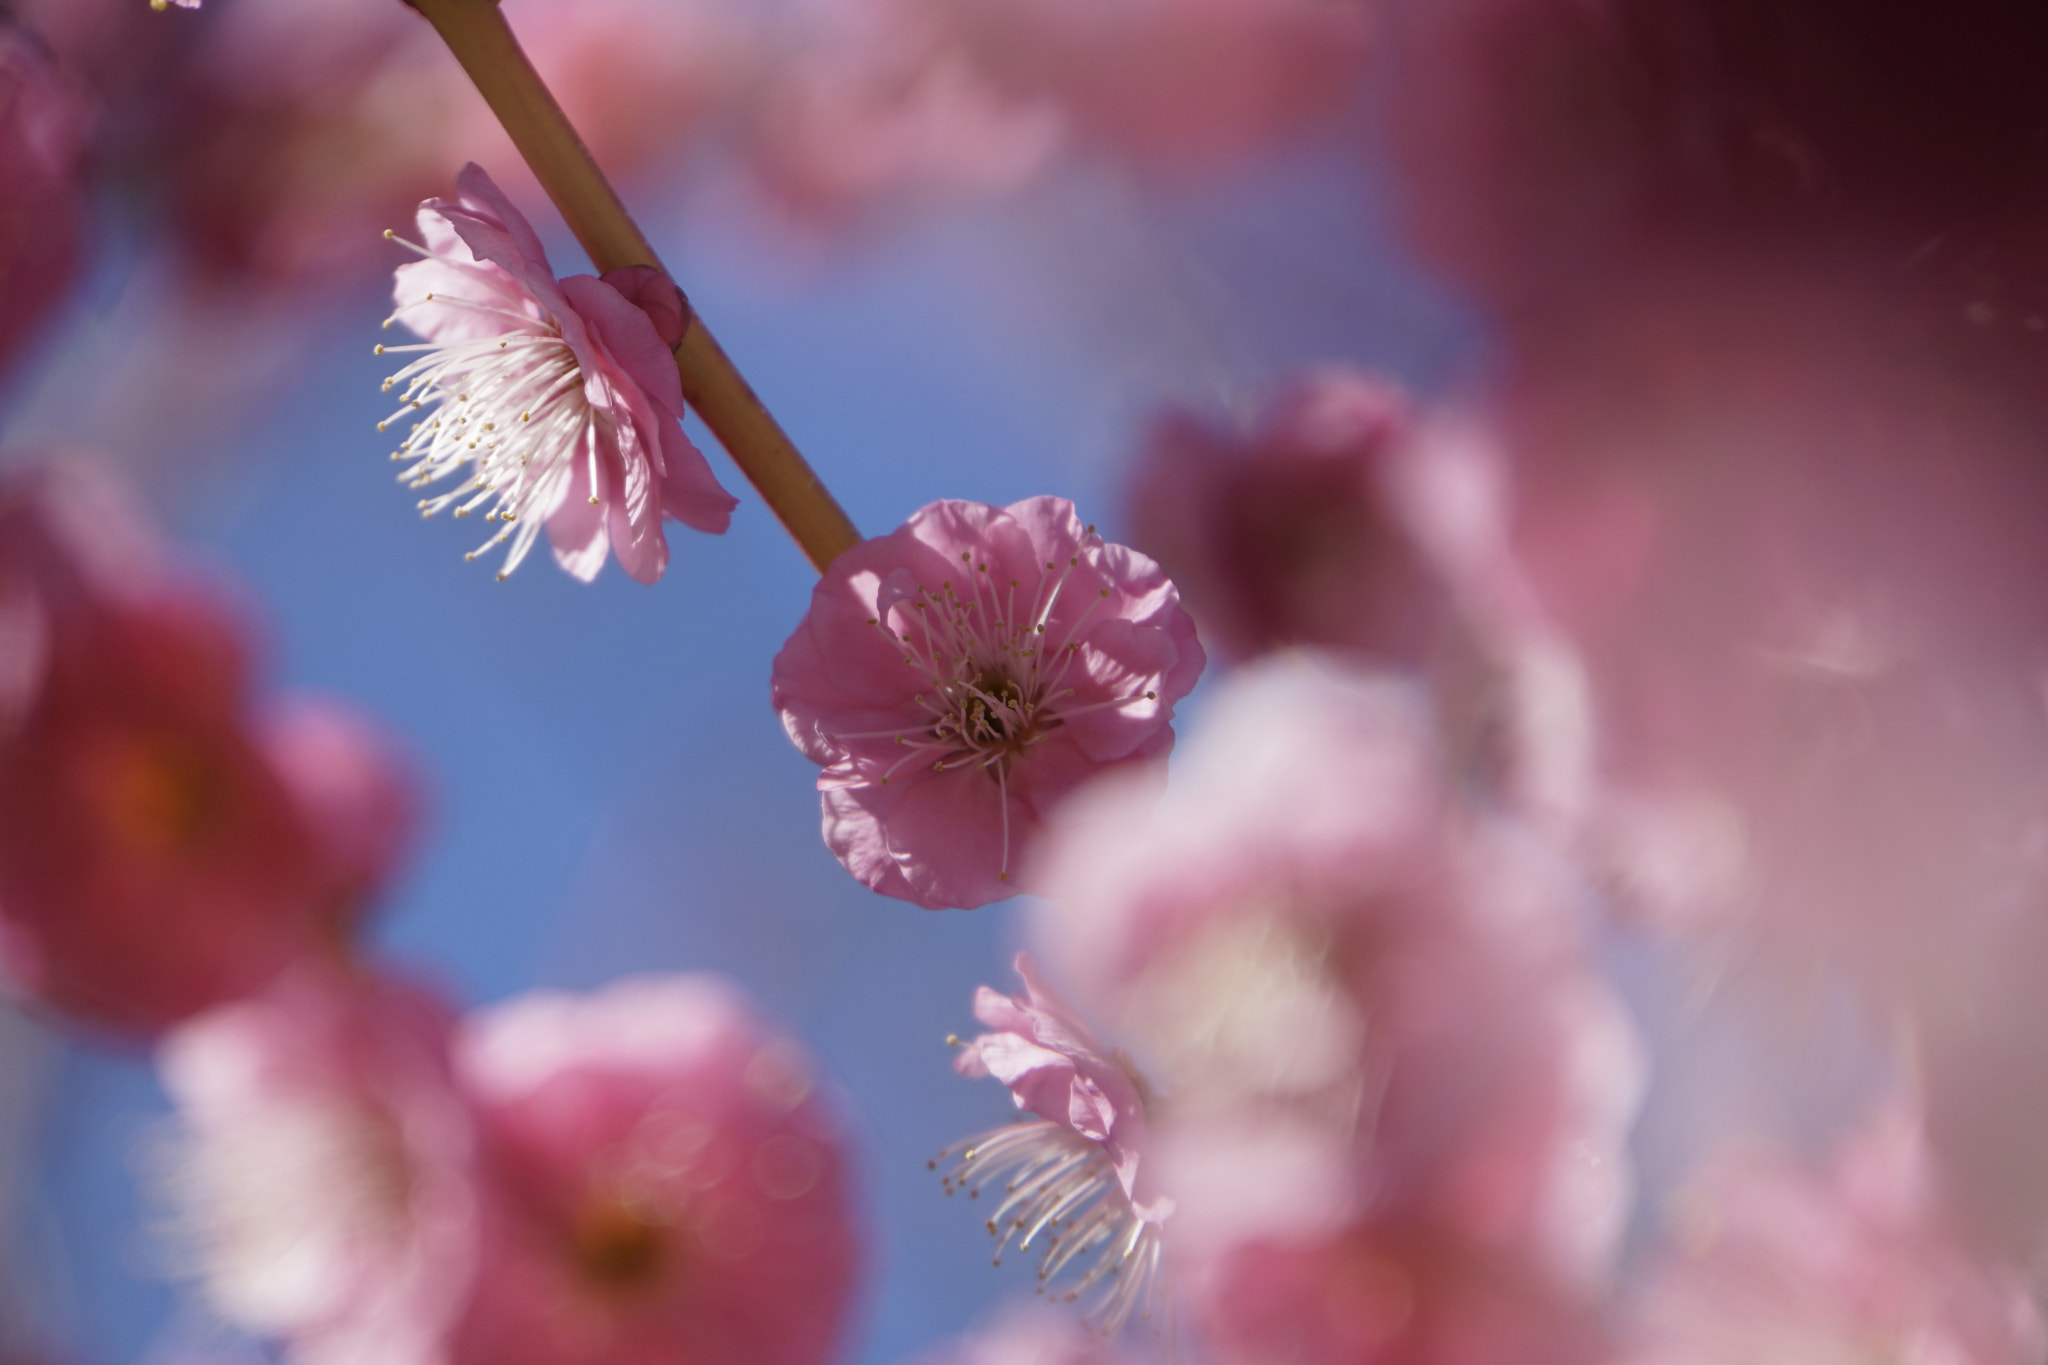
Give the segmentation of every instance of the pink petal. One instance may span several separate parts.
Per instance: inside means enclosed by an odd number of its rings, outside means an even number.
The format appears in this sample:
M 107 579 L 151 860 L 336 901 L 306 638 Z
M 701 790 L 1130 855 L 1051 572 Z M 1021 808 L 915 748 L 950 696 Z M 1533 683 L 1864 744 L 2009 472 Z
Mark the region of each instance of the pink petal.
M 663 426 L 661 436 L 662 470 L 660 485 L 663 513 L 694 529 L 711 534 L 722 534 L 729 528 L 732 511 L 739 502 L 720 485 L 702 453 L 677 423 Z
M 679 418 L 686 409 L 675 359 L 670 347 L 664 345 L 648 315 L 607 282 L 589 275 L 575 275 L 558 281 L 564 295 L 588 325 L 594 338 L 623 372 L 672 417 Z
M 578 461 L 567 496 L 547 520 L 546 526 L 556 561 L 567 572 L 580 581 L 591 582 L 603 567 L 609 547 L 605 509 L 591 497 L 587 461 Z

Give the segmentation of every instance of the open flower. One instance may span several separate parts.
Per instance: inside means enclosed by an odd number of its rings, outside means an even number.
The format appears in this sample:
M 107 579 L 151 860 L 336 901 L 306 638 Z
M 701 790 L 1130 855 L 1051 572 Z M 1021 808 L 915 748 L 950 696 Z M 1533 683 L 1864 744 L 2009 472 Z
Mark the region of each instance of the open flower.
M 877 891 L 933 908 L 978 906 L 1013 894 L 1021 856 L 1059 800 L 1097 771 L 1160 759 L 1172 745 L 1172 706 L 1192 688 L 1206 659 L 1173 585 L 1150 559 L 1100 538 L 1063 498 L 1038 497 L 1003 508 L 949 499 L 926 506 L 898 531 L 851 548 L 832 563 L 814 593 L 810 611 L 774 661 L 773 700 L 794 743 L 825 770 L 820 777 L 826 843 L 856 877 Z
M 11 989 L 104 1027 L 143 1034 L 256 987 L 312 942 L 323 888 L 334 875 L 307 816 L 263 750 L 250 725 L 247 627 L 221 600 L 158 564 L 147 536 L 125 522 L 118 493 L 80 471 L 54 468 L 0 483 L 0 963 Z
M 456 1044 L 457 1070 L 476 1107 L 483 1150 L 499 1191 L 490 1257 L 451 1349 L 456 1365 L 695 1365 L 745 1361 L 768 1365 L 821 1365 L 836 1352 L 851 1304 L 858 1259 L 839 1123 L 801 1047 L 760 1018 L 737 991 L 715 976 L 629 977 L 584 998 L 537 992 L 466 1020 Z
M 402 406 L 379 430 L 414 411 L 422 412 L 393 458 L 407 463 L 400 480 L 419 489 L 454 477 L 458 484 L 419 503 L 425 516 L 451 508 L 458 518 L 488 505 L 485 519 L 501 526 L 470 558 L 510 541 L 501 578 L 523 561 L 545 523 L 558 563 L 586 582 L 602 567 L 609 549 L 633 579 L 653 583 L 667 566 L 664 515 L 709 533 L 724 532 L 734 503 L 678 424 L 685 405 L 672 356 L 649 313 L 615 283 L 584 274 L 556 280 L 533 228 L 480 168 L 471 163 L 458 177 L 459 200 L 427 200 L 418 214 L 422 260 L 397 269 L 393 318 L 428 339 L 424 345 L 377 348 L 422 353 L 385 383 L 402 387 Z M 641 270 L 615 272 L 637 296 L 645 284 Z M 667 319 L 684 316 L 671 286 Z
M 985 986 L 976 993 L 975 1015 L 993 1031 L 966 1042 L 954 1065 L 966 1077 L 993 1076 L 1011 1089 L 1018 1107 L 1039 1117 L 974 1137 L 943 1154 L 947 1192 L 965 1188 L 972 1198 L 998 1180 L 1006 1197 L 986 1223 L 1001 1249 L 1015 1236 L 1021 1251 L 1045 1237 L 1040 1279 L 1049 1281 L 1069 1265 L 1083 1267 L 1069 1299 L 1102 1285 L 1096 1319 L 1105 1334 L 1114 1334 L 1141 1305 L 1149 1313 L 1161 1271 L 1161 1226 L 1173 1211 L 1173 1200 L 1137 1195 L 1146 1119 L 1139 1081 L 1124 1059 L 1099 1043 L 1072 1010 L 1045 985 L 1028 955 L 1019 954 L 1015 966 L 1026 987 L 1023 997 L 1007 997 Z
M 399 981 L 348 975 L 308 962 L 283 975 L 265 993 L 207 1012 L 168 1035 L 159 1053 L 159 1069 L 177 1110 L 177 1135 L 164 1149 L 164 1193 L 193 1271 L 213 1309 L 238 1327 L 285 1339 L 293 1365 L 347 1365 L 372 1359 L 396 1365 L 431 1365 L 461 1305 L 479 1254 L 469 1116 L 447 1070 L 449 1015 L 437 1000 Z
M 1301 653 L 1249 664 L 1226 681 L 1164 799 L 1109 778 L 1076 798 L 1047 844 L 1035 938 L 1082 1006 L 1112 1029 L 1158 1087 L 1147 1107 L 1146 1170 L 1175 1201 L 1169 1250 L 1176 1279 L 1225 1360 L 1496 1359 L 1499 1351 L 1452 1348 L 1482 1338 L 1448 1330 L 1496 1305 L 1571 1338 L 1611 1268 L 1632 1193 L 1626 1144 L 1643 1072 L 1633 1027 L 1590 961 L 1576 886 L 1558 857 L 1528 828 L 1466 801 L 1422 690 L 1407 678 L 1354 671 L 1345 658 Z M 1343 1343 L 1370 1339 L 1412 1346 L 1379 1357 Z M 1562 1345 L 1517 1359 L 1591 1359 Z M 1417 1317 L 1404 1329 L 1396 1300 L 1412 1291 Z M 1376 1310 L 1368 1289 L 1376 1277 L 1395 1295 Z

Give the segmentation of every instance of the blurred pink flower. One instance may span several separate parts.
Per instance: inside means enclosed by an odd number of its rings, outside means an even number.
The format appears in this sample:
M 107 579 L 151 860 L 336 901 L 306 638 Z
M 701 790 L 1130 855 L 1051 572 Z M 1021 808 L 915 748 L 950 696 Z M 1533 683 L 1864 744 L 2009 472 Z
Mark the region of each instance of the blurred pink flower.
M 1131 492 L 1134 535 L 1168 569 L 1211 642 L 1239 658 L 1294 644 L 1352 647 L 1397 664 L 1425 663 L 1442 644 L 1447 606 L 1445 589 L 1414 538 L 1386 467 L 1408 424 L 1407 402 L 1397 389 L 1363 374 L 1332 370 L 1298 380 L 1278 398 L 1254 430 L 1241 434 L 1217 430 L 1183 414 L 1170 414 L 1155 425 Z
M 2048 886 L 2048 720 L 2038 688 L 2048 629 L 2048 543 L 2039 533 L 2048 493 L 2038 453 L 2048 434 L 2023 397 L 1985 386 L 1914 342 L 1894 307 L 1810 275 L 1704 269 L 1647 276 L 1524 356 L 1500 398 L 1499 434 L 1518 464 L 1514 548 L 1545 610 L 1574 643 L 1588 671 L 1598 727 L 1593 841 L 1623 904 L 1654 923 L 1720 931 L 1781 961 L 1846 970 L 1892 1003 L 1951 1016 L 1972 1015 Z
M 286 694 L 270 703 L 258 720 L 261 747 L 304 816 L 325 868 L 329 888 L 324 907 L 344 933 L 383 889 L 413 847 L 420 823 L 420 780 L 407 753 L 373 718 L 342 699 L 306 694 Z
M 1592 968 L 1570 869 L 1530 830 L 1462 805 L 1452 788 L 1420 687 L 1311 655 L 1240 669 L 1212 704 L 1163 801 L 1106 779 L 1074 801 L 1049 848 L 1033 936 L 1095 1014 L 1108 1022 L 1157 1086 L 1147 1161 L 1176 1204 L 1171 1253 L 1188 1282 L 1221 1292 L 1235 1250 L 1257 1242 L 1309 1246 L 1346 1231 L 1444 1240 L 1487 1262 L 1521 1262 L 1532 1281 L 1584 1292 L 1607 1273 L 1631 1197 L 1626 1143 L 1643 1069 L 1628 1017 Z
M 1525 1365 L 1585 1365 L 1608 1356 L 1597 1312 L 1585 1297 L 1547 1277 L 1526 1261 L 1456 1236 L 1429 1222 L 1373 1221 L 1321 1238 L 1253 1242 L 1231 1250 L 1203 1290 L 1205 1339 L 1218 1360 L 1260 1365 L 1487 1365 L 1508 1360 Z
M 1681 1204 L 1673 1251 L 1648 1284 L 1634 1315 L 1632 1344 L 1621 1358 L 1633 1365 L 1717 1365 L 1764 1360 L 1936 1361 L 1967 1365 L 2012 1365 L 2040 1359 L 2048 1334 L 2020 1269 L 1977 1258 L 1948 1230 L 1915 1115 L 1899 1106 L 1882 1114 L 1847 1144 L 1825 1171 L 1810 1171 L 1785 1158 L 1759 1153 L 1724 1159 Z
M 104 502 L 75 475 L 45 471 L 0 488 L 0 637 L 9 647 L 0 718 L 0 952 L 14 988 L 86 1020 L 130 1032 L 148 1031 L 253 988 L 312 942 L 325 874 L 308 825 L 248 727 L 244 627 L 216 597 L 165 573 L 114 519 L 76 515 Z
M 399 478 L 416 489 L 455 476 L 460 486 L 421 501 L 426 516 L 451 507 L 459 518 L 488 503 L 485 519 L 504 525 L 470 557 L 510 540 L 501 579 L 516 569 L 546 525 L 558 563 L 579 580 L 595 577 L 610 550 L 631 577 L 651 584 L 667 566 L 664 516 L 713 534 L 726 530 L 734 503 L 680 427 L 684 403 L 674 361 L 649 315 L 604 280 L 583 274 L 556 281 L 539 240 L 525 219 L 473 162 L 458 177 L 460 200 L 430 199 L 418 211 L 422 260 L 397 269 L 394 316 L 429 342 L 378 350 L 424 352 L 384 384 L 404 386 L 394 421 L 422 412 L 393 458 L 410 462 Z
M 1086 779 L 1109 768 L 1140 770 L 1156 783 L 1172 739 L 1172 709 L 1199 677 L 1206 658 L 1173 586 L 1151 560 L 1096 536 L 1063 498 L 1039 497 L 1001 508 L 955 500 L 928 504 L 901 529 L 845 551 L 826 571 L 805 618 L 773 663 L 773 699 L 791 739 L 824 770 L 820 777 L 826 843 L 856 877 L 875 890 L 931 908 L 978 906 L 1024 889 L 1012 880 L 1056 805 Z
M 159 1054 L 159 1070 L 175 1106 L 179 1132 L 165 1147 L 162 1175 L 174 1222 L 209 1303 L 228 1323 L 284 1342 L 293 1365 L 348 1365 L 372 1359 L 398 1365 L 439 1365 L 447 1332 L 465 1301 L 480 1250 L 471 1123 L 449 1073 L 445 1046 L 451 1018 L 439 1002 L 408 984 L 309 963 L 296 968 L 259 995 L 207 1012 L 165 1036 Z
M 346 0 L 244 0 L 218 10 L 176 59 L 162 61 L 171 82 L 143 136 L 143 152 L 165 167 L 172 224 L 184 260 L 213 287 L 252 296 L 278 293 L 297 300 L 375 275 L 384 262 L 378 233 L 446 181 L 447 166 L 473 160 L 504 166 L 520 165 L 507 138 L 431 28 L 399 3 L 365 5 Z M 708 116 L 746 81 L 752 68 L 750 18 L 739 6 L 666 0 L 509 0 L 504 13 L 539 70 L 606 171 L 631 180 L 701 132 Z M 506 182 L 515 194 L 533 185 L 522 166 Z
M 1046 169 L 1065 144 L 1065 121 L 1049 101 L 1017 98 L 1001 92 L 946 42 L 940 24 L 912 4 L 852 0 L 812 8 L 800 45 L 768 66 L 763 84 L 741 128 L 748 169 L 780 206 L 804 220 L 832 226 L 883 215 L 901 217 L 932 202 L 1009 192 Z
M 87 224 L 85 140 L 92 111 L 84 95 L 65 79 L 37 44 L 0 15 L 0 369 L 11 362 L 67 293 L 78 270 Z
M 969 1335 L 918 1356 L 916 1365 L 1124 1365 L 1138 1358 L 1116 1350 L 1098 1334 L 1082 1331 L 1069 1317 L 1030 1302 L 999 1307 L 993 1319 Z
M 1373 44 L 1373 8 L 1364 2 L 1306 3 L 1301 0 L 1118 0 L 1110 4 L 1074 0 L 969 0 L 954 4 L 921 4 L 917 11 L 988 87 L 1017 101 L 1048 102 L 1064 114 L 1075 135 L 1142 163 L 1175 172 L 1203 172 L 1235 164 L 1287 135 L 1332 119 L 1356 99 Z
M 1006 997 L 984 986 L 977 991 L 974 1014 L 993 1031 L 967 1041 L 954 1066 L 965 1077 L 994 1077 L 1010 1088 L 1018 1107 L 1040 1118 L 978 1135 L 948 1150 L 946 1192 L 965 1188 L 972 1198 L 997 1180 L 1006 1197 L 988 1221 L 1000 1252 L 1014 1236 L 1021 1251 L 1045 1234 L 1040 1280 L 1051 1280 L 1068 1264 L 1081 1268 L 1069 1299 L 1104 1283 L 1100 1303 L 1091 1310 L 1104 1334 L 1113 1336 L 1138 1309 L 1152 1312 L 1161 1272 L 1161 1228 L 1174 1209 L 1171 1199 L 1137 1195 L 1146 1123 L 1140 1084 L 1125 1059 L 1106 1050 L 1040 978 L 1028 955 L 1019 954 L 1015 966 L 1027 989 L 1023 997 Z
M 451 1346 L 451 1360 L 499 1365 L 685 1365 L 745 1361 L 771 1365 L 823 1365 L 841 1345 L 860 1261 L 840 1125 L 800 1046 L 761 1020 L 732 986 L 714 976 L 649 976 L 620 980 L 585 998 L 538 992 L 466 1020 L 455 1053 L 461 1079 L 473 1100 L 500 1197 L 484 1277 Z

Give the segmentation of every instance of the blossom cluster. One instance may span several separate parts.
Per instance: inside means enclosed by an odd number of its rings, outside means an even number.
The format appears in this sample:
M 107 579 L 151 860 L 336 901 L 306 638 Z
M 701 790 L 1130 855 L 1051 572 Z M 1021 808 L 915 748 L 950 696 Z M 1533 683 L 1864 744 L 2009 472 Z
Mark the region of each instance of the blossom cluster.
M 782 933 L 766 997 L 855 997 L 894 1024 L 934 978 L 954 1005 L 916 1064 L 984 1122 L 945 1126 L 899 1094 L 847 1092 L 830 1069 L 874 1075 L 859 1043 L 768 1016 L 739 981 L 650 948 L 641 970 L 585 991 L 532 990 L 473 1008 L 382 938 L 381 916 L 423 841 L 426 762 L 368 709 L 325 693 L 266 684 L 248 591 L 172 547 L 140 508 L 149 499 L 94 458 L 25 447 L 0 469 L 0 968 L 9 1014 L 89 1048 L 145 1050 L 168 1110 L 135 1154 L 153 1201 L 160 1262 L 209 1331 L 250 1337 L 286 1365 L 820 1365 L 842 1358 L 908 1199 L 951 1227 L 959 1261 L 1022 1262 L 1039 1306 L 1009 1305 L 930 1362 L 1214 1365 L 1750 1365 L 1754 1361 L 2027 1365 L 2048 1353 L 2048 21 L 1997 0 L 842 0 L 769 14 L 720 0 L 508 0 L 469 17 L 511 26 L 535 56 L 478 79 L 519 136 L 486 125 L 432 24 L 379 0 L 24 0 L 0 8 L 0 361 L 29 404 L 93 248 L 127 204 L 149 227 L 136 275 L 170 279 L 157 321 L 224 341 L 151 347 L 148 363 L 94 359 L 94 412 L 173 375 L 166 429 L 261 388 L 264 341 L 392 269 L 382 422 L 365 415 L 424 515 L 487 527 L 471 552 L 509 578 L 545 539 L 583 593 L 610 563 L 682 605 L 688 641 L 712 660 L 743 653 L 752 721 L 772 746 L 764 843 L 618 822 L 591 858 L 597 884 L 644 845 L 688 865 L 676 914 L 737 926 L 818 894 L 808 874 L 874 917 L 843 933 L 1003 935 L 1009 977 L 975 981 L 955 953 L 914 950 L 890 967 L 898 980 L 830 959 L 847 937 Z M 1138 419 L 1101 528 L 1055 493 L 998 503 L 928 493 L 900 527 L 860 538 L 597 175 L 657 170 L 755 225 L 762 254 L 1001 190 L 1148 216 L 1218 191 L 1235 215 L 1344 200 L 1345 239 L 1379 230 L 1351 201 L 1291 178 L 1367 178 L 1409 249 L 1487 341 L 1454 382 L 1407 385 L 1369 364 L 1374 349 L 1304 368 L 1301 344 L 1258 346 L 1268 299 L 1199 324 L 1193 343 L 1249 351 L 1257 378 L 1164 386 L 1098 375 Z M 674 676 L 603 658 L 569 713 L 511 731 L 578 745 L 626 693 L 658 696 L 695 755 L 740 733 Z M 690 433 L 701 424 L 820 571 L 809 597 L 748 577 L 738 500 Z M 596 265 L 561 276 L 521 202 L 544 181 Z M 0 1216 L 0 1365 L 64 1345 L 10 1322 L 12 1237 Z M 753 820 L 739 764 L 720 749 L 699 781 Z M 165 442 L 154 461 L 205 503 L 217 489 Z M 827 553 L 791 506 L 827 507 L 845 532 Z M 575 600 L 653 611 L 640 589 L 600 583 Z M 662 786 L 657 737 L 636 733 L 629 762 Z M 492 830 L 490 856 L 517 863 L 518 831 Z

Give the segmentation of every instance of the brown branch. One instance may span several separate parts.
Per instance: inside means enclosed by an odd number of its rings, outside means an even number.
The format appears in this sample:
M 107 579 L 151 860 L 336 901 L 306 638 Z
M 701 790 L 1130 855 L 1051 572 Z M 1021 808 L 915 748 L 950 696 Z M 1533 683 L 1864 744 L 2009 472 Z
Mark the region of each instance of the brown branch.
M 601 274 L 638 264 L 661 269 L 658 259 L 521 48 L 493 0 L 406 0 L 430 21 L 495 114 Z M 819 572 L 862 537 L 693 310 L 685 310 L 685 332 L 674 350 L 684 395 Z

